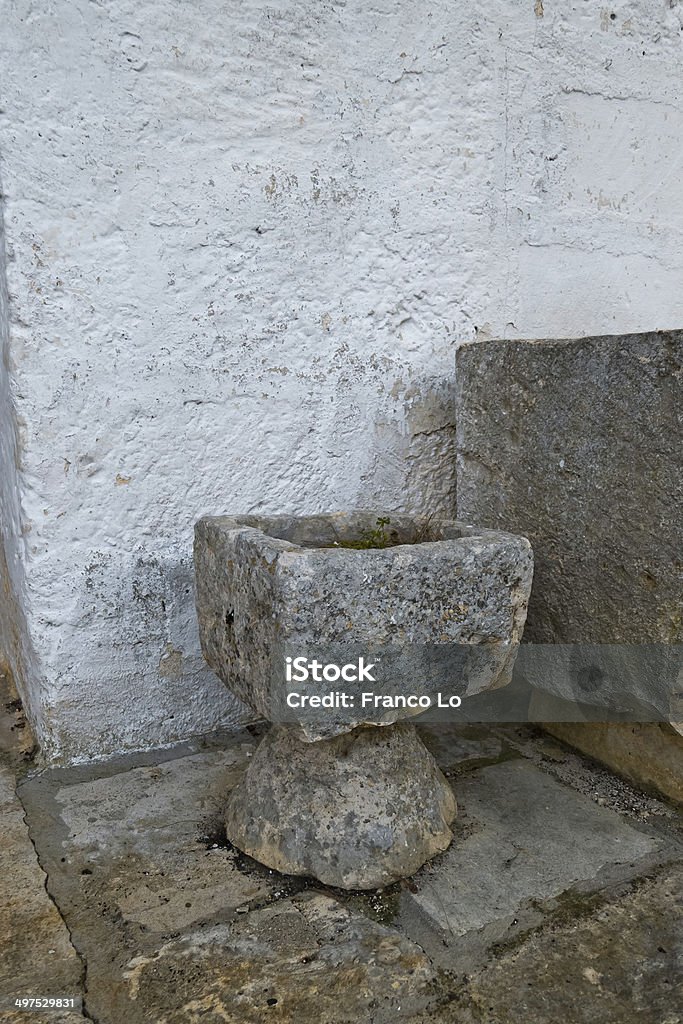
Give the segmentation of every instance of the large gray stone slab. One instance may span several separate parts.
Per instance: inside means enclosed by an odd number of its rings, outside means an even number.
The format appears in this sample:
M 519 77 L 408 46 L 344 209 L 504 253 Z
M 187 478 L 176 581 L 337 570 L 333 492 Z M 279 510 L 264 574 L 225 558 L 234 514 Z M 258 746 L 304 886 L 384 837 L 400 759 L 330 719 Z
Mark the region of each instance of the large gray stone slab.
M 447 852 L 421 875 L 419 891 L 404 895 L 404 911 L 408 926 L 437 955 L 444 955 L 451 965 L 461 956 L 471 957 L 512 930 L 523 921 L 527 925 L 540 922 L 540 904 L 582 884 L 597 885 L 603 869 L 633 864 L 658 852 L 661 841 L 634 828 L 612 810 L 602 807 L 525 761 L 508 761 L 459 778 L 458 789 L 461 833 Z
M 186 756 L 161 764 L 137 767 L 108 777 L 94 778 L 58 788 L 52 798 L 59 815 L 59 831 L 53 832 L 50 847 L 53 885 L 79 877 L 79 893 L 102 899 L 136 932 L 168 934 L 269 896 L 275 887 L 267 879 L 241 874 L 225 844 L 201 843 L 202 836 L 215 833 L 228 794 L 248 763 L 255 745 L 246 739 L 228 749 Z M 56 857 L 61 847 L 64 858 Z
M 535 557 L 535 575 L 524 640 L 539 643 L 680 643 L 683 639 L 683 607 L 681 526 L 683 513 L 683 331 L 586 338 L 578 340 L 490 341 L 464 346 L 457 352 L 457 424 L 458 516 L 466 521 L 523 534 L 531 540 Z
M 563 921 L 564 927 L 548 926 L 500 954 L 471 983 L 459 1011 L 458 1024 L 507 1024 L 514 1020 L 530 1024 L 557 1024 L 559 1019 L 576 1024 L 622 1024 L 679 1024 L 683 1019 L 683 920 L 680 909 L 683 904 L 683 868 L 675 864 L 656 877 L 646 879 L 618 894 L 612 903 L 605 905 L 598 901 L 576 906 L 576 918 Z

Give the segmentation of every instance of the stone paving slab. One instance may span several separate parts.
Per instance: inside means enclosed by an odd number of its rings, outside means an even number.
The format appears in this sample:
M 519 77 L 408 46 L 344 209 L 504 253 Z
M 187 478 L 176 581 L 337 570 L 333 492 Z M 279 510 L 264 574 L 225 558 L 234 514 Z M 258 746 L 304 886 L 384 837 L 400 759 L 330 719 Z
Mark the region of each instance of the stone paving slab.
M 26 1024 L 45 1019 L 43 1014 L 13 1009 L 14 998 L 59 997 L 74 998 L 80 1004 L 83 991 L 83 965 L 72 943 L 65 923 L 46 890 L 46 878 L 29 837 L 24 809 L 16 795 L 16 773 L 25 763 L 25 757 L 32 747 L 32 740 L 19 704 L 5 677 L 0 679 L 0 754 L 0 954 L 0 1022 L 11 1024 L 16 1020 Z M 52 1024 L 70 1024 L 83 1019 L 80 1010 L 52 1014 Z
M 208 919 L 268 896 L 274 887 L 259 879 L 239 873 L 229 852 L 210 841 L 210 831 L 219 826 L 224 799 L 244 769 L 255 745 L 251 738 L 226 751 L 197 754 L 158 765 L 140 767 L 106 778 L 98 778 L 59 788 L 54 797 L 65 832 L 62 841 L 67 859 L 56 870 L 71 878 L 80 871 L 84 898 L 96 892 L 117 908 L 124 921 L 141 926 L 144 931 L 166 934 L 190 927 L 195 921 Z
M 6 677 L 0 675 L 0 856 L 0 1021 L 4 1024 L 72 1024 L 85 1020 L 80 1009 L 83 993 L 84 967 L 57 908 L 46 892 L 46 878 L 30 838 L 24 808 L 16 796 L 16 774 L 25 769 L 33 747 L 33 739 L 16 696 Z M 14 1009 L 14 999 L 32 997 L 75 998 L 77 1009 L 39 1013 Z
M 558 1019 L 574 1024 L 679 1024 L 683 1021 L 683 868 L 678 865 L 664 871 L 659 877 L 638 882 L 610 904 L 596 905 L 592 913 L 573 921 L 562 920 L 532 935 L 517 948 L 501 952 L 492 963 L 472 981 L 458 1015 L 462 1024 L 507 1024 L 511 1021 L 557 1024 Z
M 414 920 L 423 943 L 449 967 L 470 963 L 474 952 L 507 934 L 509 929 L 541 920 L 539 904 L 565 892 L 578 883 L 596 882 L 605 868 L 623 865 L 635 871 L 637 863 L 660 849 L 661 841 L 632 827 L 610 809 L 601 807 L 565 786 L 527 762 L 517 761 L 487 767 L 459 779 L 457 787 L 461 834 L 447 851 L 422 873 L 419 892 L 404 894 L 402 913 L 409 932 Z M 429 940 L 427 928 L 438 934 L 438 941 Z M 440 950 L 452 948 L 454 955 Z
M 127 1020 L 137 1020 L 136 1007 L 141 1006 L 161 1024 L 200 1024 L 204 1019 L 259 1024 L 268 1019 L 294 1021 L 392 1021 L 425 1007 L 434 1000 L 435 971 L 425 953 L 397 931 L 367 920 L 324 894 L 308 892 L 256 911 L 233 925 L 189 933 L 163 944 L 154 955 L 133 958 L 123 972 L 133 1010 L 127 1012 Z
M 0 957 L 0 1021 L 9 1017 L 14 999 L 39 996 L 81 998 L 83 966 L 70 940 L 65 923 L 45 890 L 45 876 L 39 864 L 25 824 L 23 808 L 15 796 L 13 771 L 0 764 L 0 814 L 3 820 L 0 835 L 0 930 L 2 953 Z M 27 1013 L 21 1012 L 21 1019 L 28 1024 Z
M 504 1015 L 505 990 L 487 973 L 499 959 L 538 941 L 560 920 L 555 937 L 593 911 L 594 895 L 618 907 L 618 888 L 681 857 L 672 810 L 650 797 L 623 798 L 625 784 L 528 728 L 490 730 L 468 726 L 426 729 L 423 734 L 454 786 L 460 807 L 452 849 L 404 883 L 377 894 L 341 892 L 308 880 L 283 877 L 251 862 L 226 842 L 221 823 L 227 795 L 249 762 L 257 740 L 247 731 L 199 745 L 98 766 L 48 771 L 27 780 L 19 789 L 50 891 L 69 926 L 73 942 L 86 963 L 85 1012 L 101 1024 L 219 1024 L 250 1024 L 270 1020 L 283 1024 L 488 1024 L 486 998 L 499 1014 L 490 1024 L 547 1024 L 544 1016 Z M 598 1021 L 603 993 L 594 984 L 589 991 Z M 634 949 L 626 942 L 623 957 L 628 961 Z
M 53 892 L 88 963 L 86 1008 L 100 1024 L 201 1021 L 259 1022 L 278 1005 L 278 1020 L 309 1021 L 395 1020 L 426 1007 L 440 996 L 437 973 L 423 952 L 410 938 L 372 918 L 352 905 L 344 906 L 331 892 L 309 887 L 307 880 L 287 878 L 251 863 L 229 846 L 220 830 L 226 796 L 247 764 L 256 742 L 244 733 L 226 749 L 209 751 L 98 777 L 87 777 L 94 769 L 47 773 L 23 785 L 22 792 Z

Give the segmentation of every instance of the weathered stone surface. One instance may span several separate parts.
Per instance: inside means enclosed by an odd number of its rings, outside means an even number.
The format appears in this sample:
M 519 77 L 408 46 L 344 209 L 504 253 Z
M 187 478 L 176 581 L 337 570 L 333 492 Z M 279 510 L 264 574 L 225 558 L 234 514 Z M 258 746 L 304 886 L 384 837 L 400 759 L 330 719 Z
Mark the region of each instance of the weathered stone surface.
M 631 1017 L 602 1014 L 603 1002 L 623 983 L 621 1007 L 627 1006 L 630 973 L 634 992 L 676 974 L 659 973 L 668 954 L 653 952 L 660 944 L 670 955 L 676 890 L 665 887 L 647 911 L 647 895 L 625 916 L 613 913 L 615 872 L 618 887 L 680 855 L 673 809 L 649 797 L 623 799 L 627 785 L 532 729 L 474 730 L 469 726 L 438 736 L 438 756 L 446 770 L 461 768 L 462 811 L 454 826 L 464 859 L 452 863 L 456 845 L 404 883 L 377 893 L 332 891 L 309 879 L 283 877 L 255 864 L 227 844 L 220 828 L 225 796 L 239 781 L 257 741 L 247 732 L 184 744 L 183 748 L 38 774 L 21 787 L 22 799 L 50 892 L 59 907 L 87 971 L 87 1013 L 101 1024 L 225 1024 L 258 1024 L 271 1018 L 286 1024 L 482 1024 L 492 1005 L 497 1023 L 554 1024 L 575 990 L 584 997 L 586 1019 L 622 1024 Z M 514 967 L 516 950 L 531 950 L 526 965 L 537 992 L 546 992 L 548 1006 L 521 1014 L 525 972 Z M 603 900 L 606 916 L 593 915 L 594 938 L 586 948 L 570 917 L 590 912 L 592 895 Z M 552 926 L 536 946 L 528 947 L 518 929 L 546 922 Z M 574 981 L 590 950 L 589 966 L 603 975 L 602 986 Z M 505 990 L 505 977 L 472 973 L 505 962 L 516 982 Z M 512 955 L 486 947 L 502 937 L 506 943 L 521 942 Z M 416 909 L 415 899 L 426 891 L 437 917 Z M 52 1017 L 9 1014 L 8 1022 L 36 1024 Z M 504 896 L 507 884 L 522 898 L 516 910 Z M 503 757 L 508 761 L 482 770 L 481 761 Z M 550 871 L 561 894 L 548 898 Z M 524 766 L 529 777 L 522 787 L 514 768 Z M 442 903 L 455 936 L 443 927 Z M 519 748 L 518 761 L 509 761 L 509 747 Z M 461 919 L 472 928 L 457 939 Z M 477 899 L 485 908 L 477 917 Z
M 683 737 L 668 724 L 622 722 L 612 723 L 563 720 L 573 717 L 569 710 L 574 706 L 549 694 L 536 693 L 530 709 L 534 719 L 544 723 L 544 728 L 554 736 L 609 766 L 639 786 L 661 793 L 683 805 Z
M 456 807 L 452 791 L 410 723 L 400 723 L 382 728 L 362 727 L 352 733 L 311 744 L 301 741 L 296 730 L 286 726 L 274 726 L 259 746 L 242 783 L 233 791 L 227 810 L 226 831 L 229 839 L 250 856 L 283 873 L 312 876 L 327 884 L 349 889 L 379 888 L 416 871 L 425 861 L 447 848 L 453 836 L 449 826 L 455 817 Z
M 436 973 L 421 949 L 396 931 L 364 919 L 323 894 L 305 893 L 258 911 L 229 928 L 224 926 L 201 933 L 192 933 L 164 944 L 154 955 L 134 958 L 124 967 L 124 978 L 131 1003 L 155 1012 L 155 1024 L 201 1024 L 205 1021 L 226 1021 L 232 1024 L 261 1024 L 270 1018 L 294 1024 L 340 1024 L 355 1021 L 373 1021 L 391 1024 L 427 1007 L 435 999 Z
M 458 515 L 464 519 L 525 533 L 534 546 L 535 575 L 524 640 L 545 644 L 613 644 L 621 647 L 532 650 L 517 663 L 527 679 L 560 706 L 533 713 L 536 720 L 555 721 L 551 731 L 634 780 L 680 800 L 683 791 L 682 740 L 656 723 L 681 717 L 676 701 L 683 634 L 681 570 L 681 520 L 683 504 L 683 331 L 566 341 L 492 342 L 463 347 L 457 355 L 458 425 Z M 571 724 L 584 718 L 616 719 L 624 714 L 642 724 Z
M 202 519 L 196 526 L 195 547 L 198 613 L 202 646 L 207 661 L 235 693 L 269 721 L 281 721 L 285 690 L 284 653 L 312 657 L 330 650 L 364 653 L 371 649 L 410 651 L 407 663 L 392 662 L 390 688 L 400 693 L 411 693 L 425 680 L 436 687 L 440 670 L 451 681 L 460 672 L 463 691 L 474 692 L 508 682 L 524 623 L 532 572 L 532 553 L 524 538 L 443 521 L 421 522 L 414 518 L 392 514 L 387 530 L 396 546 L 358 550 L 338 546 L 376 527 L 377 512 L 299 517 L 226 517 Z M 391 722 L 417 713 L 415 709 L 399 709 L 388 714 L 361 708 L 357 700 L 355 708 L 342 716 L 327 715 L 321 720 L 291 709 L 285 721 L 298 723 L 309 741 L 348 731 L 365 722 Z M 474 653 L 460 668 L 438 667 L 432 651 L 445 645 Z
M 575 902 L 576 919 L 549 926 L 529 937 L 517 947 L 502 952 L 489 967 L 471 981 L 464 1006 L 460 1005 L 457 1024 L 509 1024 L 512 1020 L 531 1024 L 557 1024 L 559 1019 L 576 1024 L 627 1024 L 678 1024 L 683 1018 L 683 928 L 680 911 L 683 900 L 683 869 L 677 864 L 653 879 L 644 880 L 631 887 L 610 905 Z
M 423 951 L 395 928 L 370 919 L 368 915 L 310 888 L 304 879 L 287 879 L 254 864 L 226 843 L 220 827 L 225 798 L 249 761 L 256 743 L 245 733 L 228 737 L 225 749 L 209 749 L 143 765 L 130 758 L 114 766 L 96 765 L 45 774 L 27 782 L 23 788 L 33 830 L 48 870 L 50 889 L 62 908 L 87 967 L 88 1012 L 102 1024 L 154 1024 L 210 1020 L 260 1024 L 267 1016 L 298 1024 L 346 1024 L 350 1020 L 374 1020 L 388 1024 L 412 1016 L 443 996 L 443 987 Z
M 65 923 L 46 890 L 46 878 L 31 841 L 23 807 L 16 794 L 17 769 L 27 769 L 23 759 L 33 744 L 20 707 L 7 678 L 0 675 L 0 870 L 0 1021 L 30 1023 L 45 1019 L 45 1014 L 13 1009 L 14 999 L 39 996 L 50 998 L 74 998 L 75 1010 L 50 1011 L 52 1019 L 67 1024 L 83 1020 L 80 1009 L 83 992 L 83 966 L 73 946 Z
M 574 885 L 594 879 L 606 866 L 627 865 L 656 853 L 660 845 L 656 838 L 639 832 L 613 812 L 566 787 L 522 759 L 488 767 L 459 779 L 459 836 L 444 856 L 425 870 L 418 893 L 405 893 L 403 914 L 423 946 L 448 965 L 459 959 L 464 970 L 466 960 L 517 928 L 540 922 L 540 902 L 556 897 Z
M 14 777 L 9 769 L 0 764 L 0 813 L 2 817 L 2 829 L 0 833 L 0 931 L 3 951 L 0 960 L 0 1020 L 4 1011 L 11 1012 L 13 999 L 39 995 L 51 998 L 74 998 L 78 1009 L 82 995 L 82 965 L 70 941 L 67 928 L 45 890 L 45 877 L 30 841 L 22 807 L 14 793 Z
M 37 1010 L 21 1009 L 11 1004 L 8 1009 L 5 1001 L 0 1007 L 4 1011 L 1 1019 L 3 1024 L 86 1024 L 90 1019 L 80 1010 L 76 1008 L 72 1009 L 54 1008 L 46 1010 L 42 1008 Z
M 470 767 L 495 762 L 504 756 L 502 739 L 485 726 L 468 724 L 455 726 L 451 724 L 420 724 L 418 728 L 418 734 L 441 768 L 445 769 Z
M 547 694 L 559 699 L 564 712 L 558 712 L 558 717 L 571 721 L 603 721 L 668 722 L 677 720 L 681 715 L 679 690 L 683 676 L 683 645 L 634 643 L 607 644 L 583 643 L 522 644 L 515 667 L 517 689 L 509 688 L 512 693 L 522 692 L 523 683 L 532 687 L 528 711 L 536 694 Z
M 361 513 L 302 517 L 230 517 L 202 519 L 196 526 L 197 605 L 202 646 L 208 662 L 234 692 L 272 722 L 289 724 L 273 730 L 260 747 L 244 780 L 231 797 L 226 819 L 227 835 L 241 850 L 283 873 L 308 875 L 344 888 L 376 888 L 409 874 L 450 843 L 455 804 L 449 788 L 413 730 L 391 725 L 422 710 L 392 702 L 391 694 L 415 699 L 420 689 L 438 687 L 441 680 L 448 693 L 453 676 L 468 694 L 508 682 L 524 623 L 532 573 L 532 554 L 526 539 L 441 521 L 424 523 L 410 517 Z M 343 680 L 345 712 L 311 714 L 286 704 L 285 655 L 331 665 L 338 676 L 351 651 L 383 665 L 385 680 Z M 360 694 L 370 689 L 389 695 L 390 708 L 365 705 Z M 326 676 L 318 685 L 317 699 L 333 688 Z M 366 724 L 385 726 L 381 735 L 362 728 Z M 310 752 L 302 740 L 322 742 Z M 463 649 L 474 657 L 457 658 Z
M 461 347 L 457 354 L 458 515 L 462 520 L 525 534 L 533 545 L 536 571 L 524 640 L 539 643 L 671 643 L 683 641 L 683 608 L 681 580 L 681 514 L 683 499 L 683 331 L 566 340 L 489 341 Z
M 69 858 L 82 874 L 81 885 L 118 911 L 126 925 L 139 926 L 147 933 L 169 934 L 258 899 L 268 898 L 272 888 L 266 880 L 240 874 L 226 845 L 199 842 L 203 833 L 212 833 L 222 815 L 226 797 L 245 769 L 255 745 L 244 742 L 234 744 L 230 751 L 215 751 L 178 758 L 165 764 L 136 767 L 119 775 L 74 783 L 57 790 L 54 797 L 69 838 Z M 53 877 L 71 872 L 73 866 L 59 860 Z

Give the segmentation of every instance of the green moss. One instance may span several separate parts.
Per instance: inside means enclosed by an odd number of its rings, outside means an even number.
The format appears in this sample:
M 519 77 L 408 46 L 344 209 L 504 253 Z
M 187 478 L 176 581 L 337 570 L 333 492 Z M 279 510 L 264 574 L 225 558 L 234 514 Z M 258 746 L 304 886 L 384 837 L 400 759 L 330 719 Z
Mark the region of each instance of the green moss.
M 399 544 L 398 536 L 394 530 L 390 535 L 385 529 L 390 523 L 390 517 L 377 517 L 375 528 L 368 528 L 361 530 L 359 540 L 344 540 L 338 541 L 336 546 L 357 550 L 380 549 Z

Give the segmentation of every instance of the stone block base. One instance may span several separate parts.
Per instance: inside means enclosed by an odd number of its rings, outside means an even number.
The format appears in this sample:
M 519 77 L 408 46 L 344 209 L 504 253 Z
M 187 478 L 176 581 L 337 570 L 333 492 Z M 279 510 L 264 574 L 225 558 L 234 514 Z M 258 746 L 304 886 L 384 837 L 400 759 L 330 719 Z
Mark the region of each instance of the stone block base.
M 449 827 L 457 811 L 452 791 L 412 725 L 403 723 L 381 728 L 361 728 L 333 739 L 312 743 L 302 742 L 295 728 L 274 725 L 259 746 L 241 784 L 232 793 L 227 810 L 226 835 L 235 846 L 267 866 L 287 874 L 312 876 L 329 885 L 349 889 L 371 889 L 383 887 L 415 872 L 425 862 L 448 847 L 453 836 Z
M 552 735 L 594 758 L 641 787 L 654 791 L 683 804 L 683 738 L 670 725 L 654 723 L 586 723 L 558 722 L 544 724 L 543 728 Z

